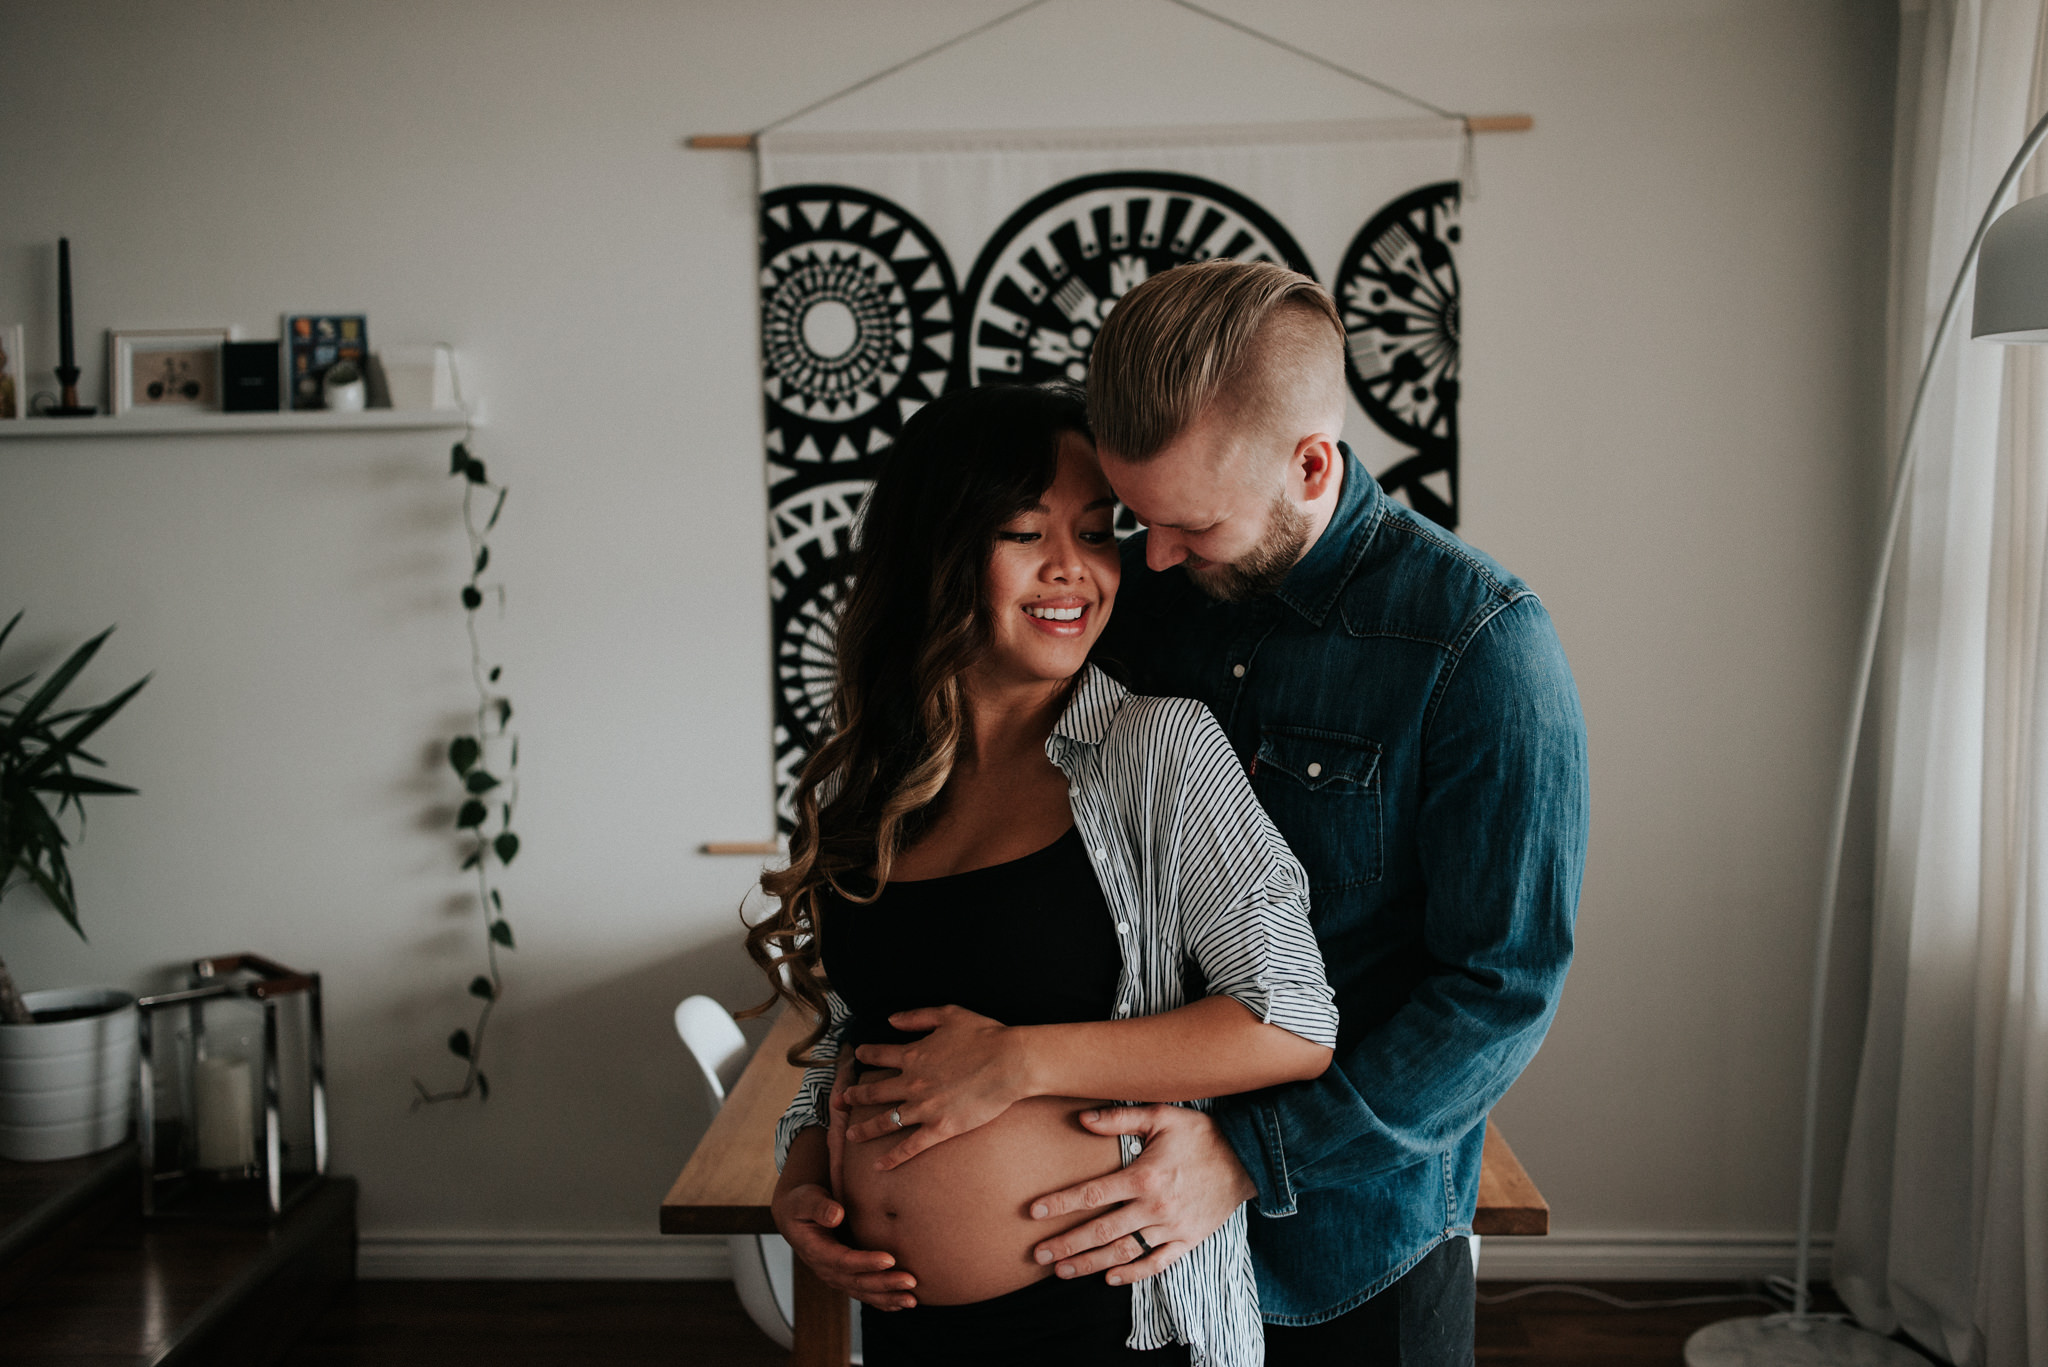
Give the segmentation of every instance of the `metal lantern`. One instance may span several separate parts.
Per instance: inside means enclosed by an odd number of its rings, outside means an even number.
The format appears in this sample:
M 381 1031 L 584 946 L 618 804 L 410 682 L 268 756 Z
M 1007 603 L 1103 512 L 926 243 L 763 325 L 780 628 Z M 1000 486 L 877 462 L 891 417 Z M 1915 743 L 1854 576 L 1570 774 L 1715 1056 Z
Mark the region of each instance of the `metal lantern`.
M 140 1151 L 144 1215 L 268 1218 L 279 1214 L 317 1186 L 326 1169 L 328 1144 L 319 974 L 301 973 L 260 956 L 246 953 L 197 960 L 186 989 L 140 998 Z

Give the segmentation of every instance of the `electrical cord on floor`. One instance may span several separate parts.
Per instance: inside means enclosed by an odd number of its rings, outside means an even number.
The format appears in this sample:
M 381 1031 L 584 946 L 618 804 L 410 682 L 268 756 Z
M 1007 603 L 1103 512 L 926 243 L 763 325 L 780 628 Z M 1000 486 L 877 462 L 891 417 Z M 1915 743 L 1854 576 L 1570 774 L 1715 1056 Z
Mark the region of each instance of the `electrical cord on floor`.
M 1627 1299 L 1589 1286 L 1559 1283 L 1536 1284 L 1493 1295 L 1481 1294 L 1475 1298 L 1482 1305 L 1496 1305 L 1533 1295 L 1551 1293 L 1579 1296 L 1616 1308 L 1630 1310 L 1659 1309 L 1751 1302 L 1780 1306 L 1791 1303 L 1793 1289 L 1789 1278 L 1772 1277 L 1766 1280 L 1761 1290 L 1733 1293 L 1658 1299 Z

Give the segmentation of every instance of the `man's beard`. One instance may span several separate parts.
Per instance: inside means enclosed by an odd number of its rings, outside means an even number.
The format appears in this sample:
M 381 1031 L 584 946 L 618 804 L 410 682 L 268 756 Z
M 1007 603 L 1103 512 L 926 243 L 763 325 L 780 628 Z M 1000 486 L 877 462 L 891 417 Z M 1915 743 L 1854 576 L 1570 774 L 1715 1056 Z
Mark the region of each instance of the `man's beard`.
M 1283 493 L 1276 494 L 1270 508 L 1267 528 L 1251 551 L 1237 561 L 1228 563 L 1206 562 L 1199 568 L 1185 564 L 1188 577 L 1204 594 L 1220 601 L 1239 602 L 1270 593 L 1277 589 L 1300 558 L 1309 540 L 1310 520 L 1308 514 L 1290 502 Z

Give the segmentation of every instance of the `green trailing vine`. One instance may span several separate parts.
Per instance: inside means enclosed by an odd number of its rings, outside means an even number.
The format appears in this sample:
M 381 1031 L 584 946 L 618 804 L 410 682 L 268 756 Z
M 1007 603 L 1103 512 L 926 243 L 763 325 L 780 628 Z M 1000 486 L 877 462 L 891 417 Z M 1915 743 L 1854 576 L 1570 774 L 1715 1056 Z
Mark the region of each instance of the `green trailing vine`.
M 487 972 L 473 977 L 467 991 L 479 1001 L 474 1028 L 457 1028 L 446 1040 L 447 1050 L 466 1065 L 461 1086 L 436 1092 L 415 1077 L 415 1105 L 489 1097 L 489 1081 L 482 1069 L 486 1030 L 503 990 L 499 953 L 517 947 L 498 886 L 498 874 L 516 858 L 521 843 L 513 828 L 518 798 L 518 740 L 509 730 L 513 704 L 499 689 L 503 665 L 486 665 L 477 618 L 488 596 L 496 599 L 502 612 L 505 592 L 501 583 L 486 586 L 483 576 L 491 561 L 488 539 L 504 510 L 508 489 L 490 481 L 485 465 L 469 451 L 469 433 L 451 449 L 451 476 L 463 479 L 462 511 L 470 551 L 468 579 L 461 590 L 477 704 L 473 729 L 449 740 L 446 753 L 449 764 L 463 786 L 463 800 L 453 821 L 462 841 L 462 870 L 474 873 L 484 922 Z M 490 498 L 489 514 L 478 526 L 480 495 Z M 486 741 L 496 741 L 503 759 L 486 753 Z

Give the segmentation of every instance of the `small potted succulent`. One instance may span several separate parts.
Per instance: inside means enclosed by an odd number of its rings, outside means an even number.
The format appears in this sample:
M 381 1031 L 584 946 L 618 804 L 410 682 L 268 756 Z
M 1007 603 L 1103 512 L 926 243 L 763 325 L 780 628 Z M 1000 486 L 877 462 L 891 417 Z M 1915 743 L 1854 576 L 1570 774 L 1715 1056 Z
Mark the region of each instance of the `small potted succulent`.
M 20 993 L 0 959 L 0 1158 L 48 1160 L 94 1152 L 121 1142 L 128 1134 L 135 1074 L 137 1013 L 133 994 L 112 989 L 84 988 Z M 33 673 L 0 687 L 0 907 L 40 896 L 83 937 L 66 853 L 69 843 L 61 823 L 68 811 L 83 822 L 83 798 L 136 791 L 80 770 L 102 764 L 84 744 L 145 685 L 147 677 L 96 706 L 60 706 L 59 698 L 110 635 L 112 627 L 80 647 L 37 688 Z M 19 612 L 0 631 L 1 646 L 22 617 Z
M 328 410 L 340 412 L 356 412 L 365 409 L 367 402 L 367 388 L 364 373 L 354 362 L 343 360 L 335 363 L 326 370 L 322 378 L 323 404 Z

